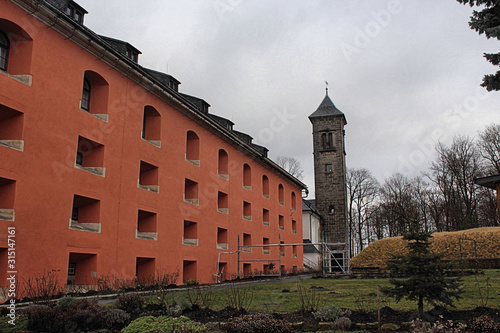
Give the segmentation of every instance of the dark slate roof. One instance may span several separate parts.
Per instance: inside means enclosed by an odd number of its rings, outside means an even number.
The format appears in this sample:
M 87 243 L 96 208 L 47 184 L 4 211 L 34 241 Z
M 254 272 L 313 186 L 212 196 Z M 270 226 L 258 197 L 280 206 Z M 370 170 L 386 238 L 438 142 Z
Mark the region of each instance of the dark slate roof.
M 156 79 L 166 86 L 168 87 L 172 86 L 170 84 L 171 81 L 173 81 L 178 85 L 182 83 L 172 76 L 168 74 L 164 73 L 154 70 L 146 68 L 143 69 L 148 72 L 150 74 Z
M 142 54 L 139 50 L 129 43 L 127 42 L 112 38 L 100 35 L 98 36 L 101 38 L 109 44 L 117 51 L 123 55 L 126 55 L 127 47 L 129 47 L 135 51 L 139 54 Z
M 475 179 L 475 183 L 478 185 L 487 187 L 492 189 L 496 189 L 496 185 L 500 183 L 500 174 L 496 174 L 498 175 L 494 175 L 486 177 Z
M 304 239 L 303 241 L 304 243 L 303 248 L 303 252 L 306 253 L 320 253 L 314 245 L 312 245 L 311 241 L 307 239 Z
M 85 10 L 85 9 L 75 2 L 71 0 L 44 0 L 62 12 L 66 14 L 66 8 L 67 10 L 69 4 L 71 4 L 76 8 L 80 10 L 85 14 L 89 13 Z
M 212 114 L 210 114 L 210 117 L 220 124 L 225 128 L 229 130 L 232 130 L 234 125 L 235 124 L 231 121 L 225 118 Z
M 302 199 L 302 210 L 305 211 L 311 211 L 315 212 L 316 210 L 316 206 L 315 199 L 311 199 L 307 200 L 308 199 Z
M 44 0 L 49 3 L 58 9 L 63 12 L 66 12 L 66 10 L 70 1 L 71 0 Z
M 345 115 L 338 109 L 336 107 L 328 95 L 327 93 L 326 95 L 322 102 L 316 111 L 309 116 L 309 119 L 314 118 L 322 117 L 335 116 L 340 116 L 345 118 Z
M 268 151 L 269 151 L 266 147 L 252 143 L 252 147 L 258 151 L 263 155 L 266 157 L 268 156 Z
M 209 105 L 207 102 L 200 98 L 189 95 L 183 93 L 179 93 L 179 94 L 190 102 L 194 105 L 195 105 L 199 112 L 207 113 L 208 111 L 208 107 L 210 107 L 210 103 Z
M 253 138 L 249 135 L 245 133 L 233 130 L 233 133 L 239 138 L 243 141 L 250 145 L 252 144 Z

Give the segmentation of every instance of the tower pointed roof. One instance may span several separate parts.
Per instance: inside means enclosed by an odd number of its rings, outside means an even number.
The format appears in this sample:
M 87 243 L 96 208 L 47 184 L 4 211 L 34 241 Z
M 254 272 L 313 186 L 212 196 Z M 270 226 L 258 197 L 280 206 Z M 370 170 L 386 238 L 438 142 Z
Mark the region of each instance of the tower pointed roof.
M 334 104 L 328 95 L 328 90 L 327 88 L 326 93 L 326 94 L 323 100 L 317 110 L 309 116 L 309 119 L 321 117 L 336 116 L 340 116 L 345 118 L 345 117 L 344 113 L 339 110 Z

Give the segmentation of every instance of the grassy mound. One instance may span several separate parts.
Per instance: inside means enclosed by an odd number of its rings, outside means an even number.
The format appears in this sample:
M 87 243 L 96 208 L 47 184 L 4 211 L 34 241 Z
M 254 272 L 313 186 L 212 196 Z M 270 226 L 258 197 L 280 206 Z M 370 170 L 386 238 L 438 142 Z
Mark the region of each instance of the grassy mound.
M 449 260 L 468 259 L 500 258 L 500 227 L 485 227 L 452 232 L 446 232 L 434 233 L 431 239 L 432 244 L 431 248 L 434 252 L 444 254 L 444 258 Z M 385 262 L 391 259 L 393 254 L 406 254 L 406 242 L 400 237 L 394 237 L 377 241 L 371 244 L 351 260 L 351 267 L 377 267 L 386 268 Z M 461 243 L 462 251 L 460 251 L 460 245 Z

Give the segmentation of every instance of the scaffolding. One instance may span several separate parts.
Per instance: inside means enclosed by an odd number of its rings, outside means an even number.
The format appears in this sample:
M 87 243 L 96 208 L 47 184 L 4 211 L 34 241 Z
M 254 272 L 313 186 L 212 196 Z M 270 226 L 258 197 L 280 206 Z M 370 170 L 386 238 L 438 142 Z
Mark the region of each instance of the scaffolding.
M 242 278 L 241 264 L 256 262 L 260 262 L 277 263 L 277 269 L 275 274 L 273 270 L 267 273 L 264 272 L 258 276 L 273 277 L 281 277 L 283 273 L 281 263 L 281 257 L 284 255 L 280 248 L 295 246 L 304 246 L 309 245 L 318 246 L 320 249 L 322 272 L 323 275 L 344 274 L 350 274 L 350 266 L 349 249 L 346 243 L 327 243 L 324 234 L 322 237 L 322 242 L 318 243 L 281 243 L 281 235 L 278 235 L 278 244 L 267 244 L 245 245 L 240 243 L 240 237 L 238 234 L 237 241 L 237 251 L 227 251 L 219 252 L 216 270 L 214 277 L 217 283 L 221 283 L 224 272 L 220 267 L 221 259 L 221 255 L 226 254 L 237 254 L 237 278 Z M 251 248 L 265 248 L 279 247 L 277 258 L 253 259 L 248 259 L 242 258 L 242 253 L 251 253 Z

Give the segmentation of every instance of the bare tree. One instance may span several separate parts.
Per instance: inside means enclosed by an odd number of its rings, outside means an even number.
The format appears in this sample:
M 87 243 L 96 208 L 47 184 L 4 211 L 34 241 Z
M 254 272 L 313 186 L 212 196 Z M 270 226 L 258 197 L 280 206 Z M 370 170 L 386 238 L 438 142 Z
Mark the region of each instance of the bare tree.
M 409 221 L 416 216 L 417 212 L 418 203 L 415 197 L 415 192 L 410 179 L 400 173 L 396 173 L 387 179 L 381 189 L 381 207 L 388 226 L 389 236 L 398 236 L 408 231 L 407 221 Z
M 375 211 L 371 208 L 374 204 L 375 199 L 378 193 L 379 183 L 373 176 L 370 171 L 364 168 L 358 169 L 354 169 L 348 168 L 346 176 L 348 196 L 348 212 L 349 226 L 351 238 L 351 244 L 357 243 L 357 246 L 360 252 L 364 248 L 364 244 L 370 242 L 370 226 L 369 228 L 370 215 Z M 354 237 L 354 233 L 356 234 L 356 238 Z
M 488 173 L 500 173 L 500 124 L 490 124 L 492 125 L 486 126 L 485 130 L 479 133 L 479 138 L 478 145 L 480 149 L 480 152 L 484 159 L 488 161 L 488 163 L 492 170 L 487 170 Z
M 445 218 L 445 230 L 461 230 L 478 226 L 478 211 L 477 213 L 479 187 L 475 185 L 474 180 L 482 175 L 482 166 L 481 155 L 477 147 L 472 140 L 467 137 L 455 136 L 450 148 L 439 142 L 436 147 L 437 155 L 437 160 L 431 164 L 431 176 L 429 177 L 439 189 L 444 200 Z
M 277 164 L 293 176 L 300 180 L 304 179 L 303 178 L 303 169 L 301 165 L 300 161 L 299 161 L 293 157 L 285 156 L 278 156 L 275 161 Z

